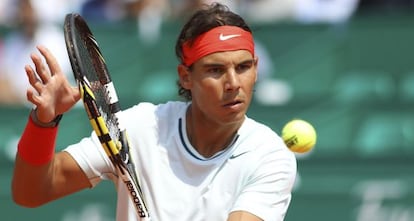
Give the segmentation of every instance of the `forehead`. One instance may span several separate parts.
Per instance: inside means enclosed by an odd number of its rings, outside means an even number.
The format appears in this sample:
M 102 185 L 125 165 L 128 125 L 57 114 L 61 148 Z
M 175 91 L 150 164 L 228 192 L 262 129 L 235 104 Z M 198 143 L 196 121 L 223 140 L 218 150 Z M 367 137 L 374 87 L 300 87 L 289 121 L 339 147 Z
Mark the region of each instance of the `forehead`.
M 253 56 L 249 51 L 245 50 L 236 50 L 234 51 L 228 51 L 218 52 L 212 53 L 201 58 L 195 63 L 195 65 L 200 64 L 219 64 L 234 63 L 238 63 L 253 59 Z

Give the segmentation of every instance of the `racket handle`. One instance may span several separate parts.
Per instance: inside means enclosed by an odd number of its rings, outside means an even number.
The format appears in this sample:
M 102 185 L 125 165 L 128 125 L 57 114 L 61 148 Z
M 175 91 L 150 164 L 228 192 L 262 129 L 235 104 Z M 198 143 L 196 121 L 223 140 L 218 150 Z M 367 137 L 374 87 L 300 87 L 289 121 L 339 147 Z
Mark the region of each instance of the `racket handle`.
M 141 190 L 130 178 L 131 174 L 127 173 L 124 172 L 126 171 L 119 171 L 119 175 L 122 176 L 122 180 L 124 183 L 126 187 L 133 204 L 134 208 L 135 208 L 138 215 L 142 221 L 146 220 L 150 220 L 150 217 L 145 203 L 143 197 Z M 118 167 L 119 170 L 123 170 L 122 169 Z

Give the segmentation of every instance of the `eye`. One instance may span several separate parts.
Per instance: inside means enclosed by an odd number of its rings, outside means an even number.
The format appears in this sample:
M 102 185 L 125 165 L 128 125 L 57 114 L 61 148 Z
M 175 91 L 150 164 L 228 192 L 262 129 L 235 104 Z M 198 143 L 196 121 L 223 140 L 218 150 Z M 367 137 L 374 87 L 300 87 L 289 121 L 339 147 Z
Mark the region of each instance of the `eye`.
M 243 73 L 247 71 L 253 67 L 253 61 L 247 61 L 249 62 L 244 62 L 236 66 L 236 72 L 239 73 Z
M 224 73 L 224 71 L 225 73 L 224 68 L 220 67 L 211 67 L 209 68 L 205 71 L 209 74 L 216 75 L 220 75 Z

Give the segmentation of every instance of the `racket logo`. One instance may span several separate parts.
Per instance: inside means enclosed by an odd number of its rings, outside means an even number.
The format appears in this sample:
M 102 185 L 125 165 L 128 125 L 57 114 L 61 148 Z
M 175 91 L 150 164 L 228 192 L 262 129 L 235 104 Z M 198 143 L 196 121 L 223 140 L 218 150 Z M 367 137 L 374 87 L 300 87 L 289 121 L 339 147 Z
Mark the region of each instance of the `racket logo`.
M 145 217 L 147 216 L 145 212 L 143 207 L 144 207 L 141 202 L 138 196 L 138 194 L 134 189 L 134 187 L 131 181 L 125 181 L 125 183 L 127 187 L 129 192 L 133 199 L 133 202 L 138 209 L 138 215 L 141 217 Z

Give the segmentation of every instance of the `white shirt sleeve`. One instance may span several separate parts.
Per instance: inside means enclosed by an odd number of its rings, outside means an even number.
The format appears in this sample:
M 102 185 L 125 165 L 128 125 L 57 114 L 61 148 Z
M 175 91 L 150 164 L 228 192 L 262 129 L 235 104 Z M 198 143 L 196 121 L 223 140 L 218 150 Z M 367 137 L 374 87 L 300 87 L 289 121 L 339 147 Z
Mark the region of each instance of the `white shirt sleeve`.
M 115 181 L 117 177 L 116 176 L 115 168 L 113 167 L 111 162 L 109 158 L 106 154 L 98 138 L 93 131 L 91 136 L 87 138 L 83 138 L 79 143 L 68 146 L 64 151 L 68 152 L 75 160 L 87 176 L 92 186 L 93 187 L 97 185 L 101 180 L 105 180 L 109 179 Z
M 283 221 L 287 211 L 291 200 L 291 193 L 295 181 L 297 165 L 294 154 L 287 150 L 279 150 L 276 154 L 272 154 L 261 159 L 260 167 L 253 173 L 249 180 L 249 182 L 243 189 L 236 201 L 231 211 L 247 211 L 267 221 Z

